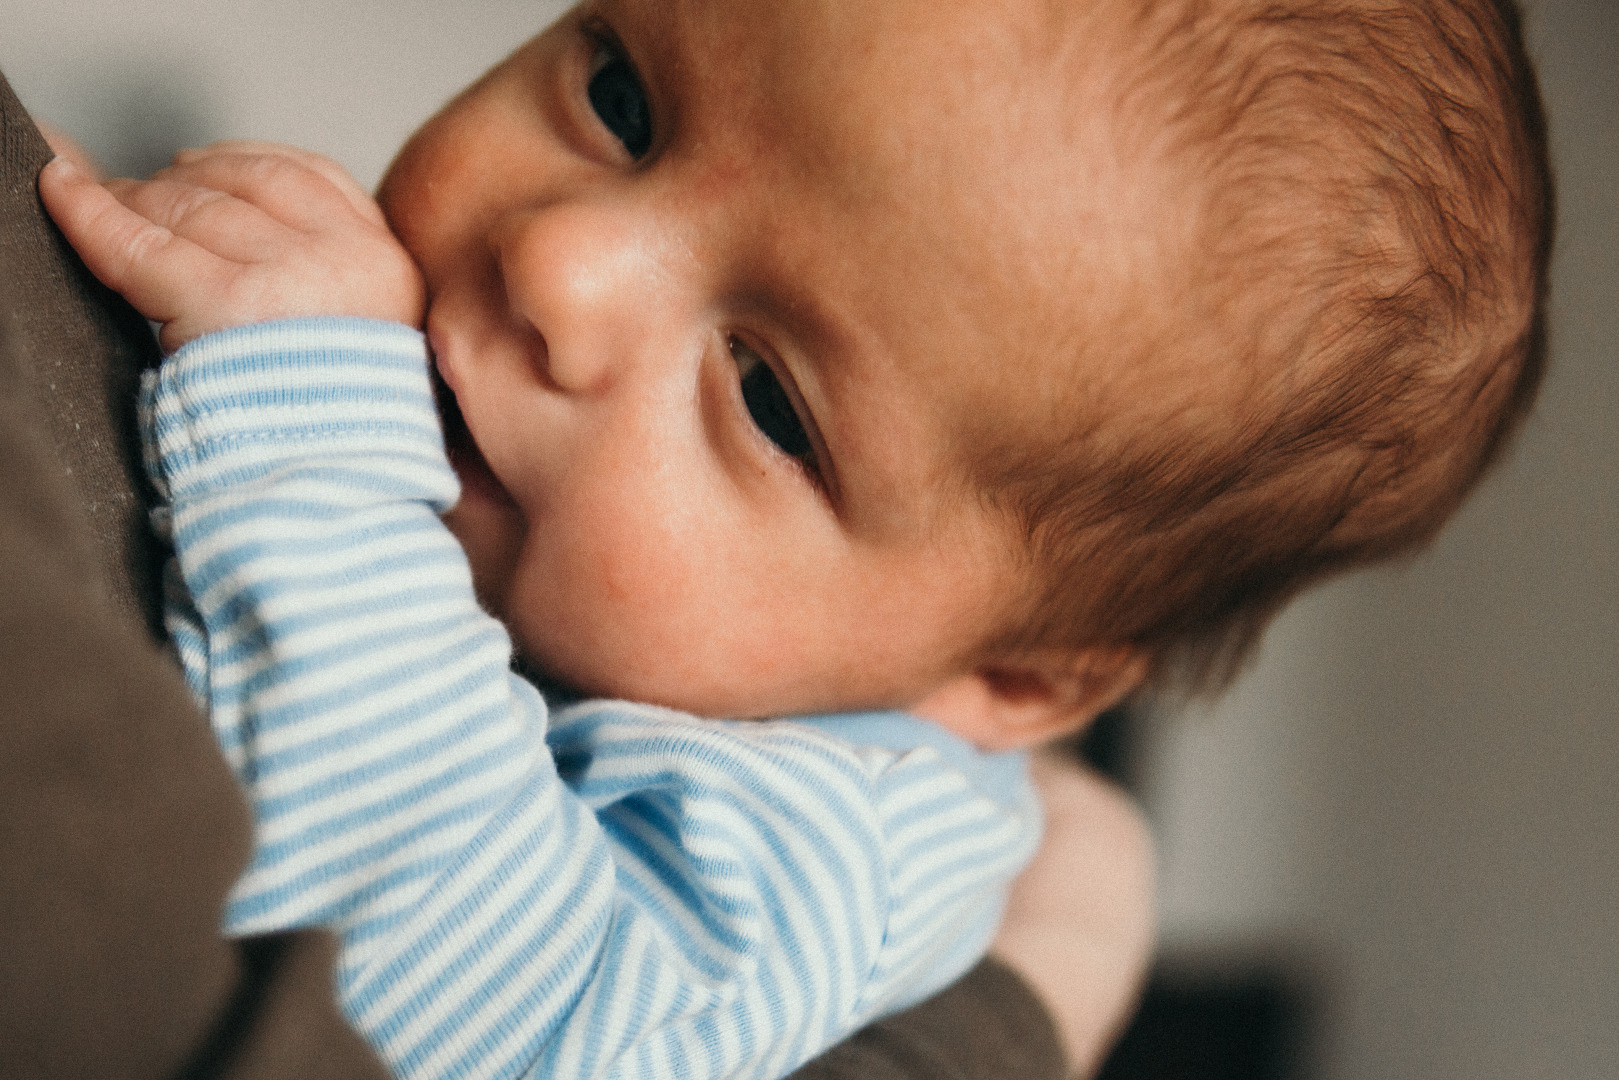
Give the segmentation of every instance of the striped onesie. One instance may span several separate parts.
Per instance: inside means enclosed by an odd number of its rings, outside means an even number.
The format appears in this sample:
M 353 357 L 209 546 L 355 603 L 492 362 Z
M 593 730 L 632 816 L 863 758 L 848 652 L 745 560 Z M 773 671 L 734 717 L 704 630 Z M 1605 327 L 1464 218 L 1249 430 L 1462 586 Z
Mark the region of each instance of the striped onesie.
M 478 608 L 465 555 L 438 517 L 459 495 L 434 409 L 423 336 L 403 326 L 352 319 L 304 319 L 239 328 L 193 341 L 145 378 L 140 406 L 146 465 L 164 502 L 153 518 L 176 546 L 166 582 L 169 626 L 189 678 L 255 811 L 254 857 L 227 902 L 226 931 L 239 936 L 320 924 L 340 932 L 339 997 L 348 1016 L 400 1077 L 779 1077 L 875 1018 L 926 997 L 965 971 L 988 947 L 1008 885 L 1037 844 L 1038 810 L 1018 755 L 983 755 L 937 726 L 894 713 L 758 722 L 715 722 L 626 702 L 589 701 L 554 709 L 510 667 L 512 646 L 503 626 Z

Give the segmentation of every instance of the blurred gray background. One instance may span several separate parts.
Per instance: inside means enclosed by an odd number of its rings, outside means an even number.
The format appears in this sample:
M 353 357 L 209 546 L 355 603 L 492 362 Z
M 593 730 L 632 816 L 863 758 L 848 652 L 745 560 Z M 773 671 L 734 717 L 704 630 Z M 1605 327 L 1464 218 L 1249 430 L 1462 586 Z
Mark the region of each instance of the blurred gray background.
M 1209 969 L 1265 953 L 1307 970 L 1320 1013 L 1311 1034 L 1311 1074 L 1325 1080 L 1511 1080 L 1619 1077 L 1619 364 L 1619 4 L 1612 0 L 1533 0 L 1525 7 L 1550 113 L 1561 200 L 1550 380 L 1518 447 L 1432 550 L 1409 564 L 1348 579 L 1305 598 L 1273 628 L 1259 664 L 1217 708 L 1151 723 L 1137 754 L 1143 797 L 1159 839 L 1164 952 Z M 541 0 L 236 0 L 0 0 L 0 65 L 30 109 L 78 135 L 115 173 L 144 175 L 179 147 L 233 136 L 289 141 L 328 153 L 372 185 L 406 135 L 457 89 L 541 27 L 561 5 Z

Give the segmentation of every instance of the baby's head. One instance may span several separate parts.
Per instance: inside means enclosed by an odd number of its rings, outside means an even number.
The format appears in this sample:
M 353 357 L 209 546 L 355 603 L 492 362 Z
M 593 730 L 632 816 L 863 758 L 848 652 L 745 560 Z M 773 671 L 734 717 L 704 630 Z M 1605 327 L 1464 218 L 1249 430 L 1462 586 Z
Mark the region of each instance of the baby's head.
M 451 519 L 484 597 L 534 664 L 581 689 L 731 716 L 911 704 L 991 746 L 1028 742 L 1081 721 L 1153 672 L 1215 670 L 1295 590 L 1328 571 L 1417 544 L 1451 511 L 1526 406 L 1535 384 L 1548 200 L 1533 92 L 1516 37 L 1485 0 L 1408 4 L 1379 17 L 1342 5 L 1217 2 L 603 0 L 574 11 L 463 94 L 406 145 L 379 197 L 429 281 L 429 339 L 456 404 L 448 428 L 466 494 Z
M 1171 252 L 1143 298 L 1172 312 L 1115 353 L 1111 386 L 1070 385 L 1072 424 L 1060 446 L 1006 450 L 984 477 L 1022 519 L 1041 588 L 1009 642 L 1125 641 L 1152 657 L 1152 680 L 1206 690 L 1224 685 L 1274 613 L 1302 588 L 1342 569 L 1412 551 L 1433 536 L 1500 452 L 1532 404 L 1544 369 L 1546 273 L 1552 230 L 1552 192 L 1539 95 L 1510 0 L 1122 0 L 1110 43 L 1114 68 L 1107 98 L 1122 129 L 1123 154 L 1173 177 L 1181 196 Z M 1087 593 L 1054 585 L 1098 574 L 1108 587 Z M 1096 342 L 1074 351 L 1095 358 Z

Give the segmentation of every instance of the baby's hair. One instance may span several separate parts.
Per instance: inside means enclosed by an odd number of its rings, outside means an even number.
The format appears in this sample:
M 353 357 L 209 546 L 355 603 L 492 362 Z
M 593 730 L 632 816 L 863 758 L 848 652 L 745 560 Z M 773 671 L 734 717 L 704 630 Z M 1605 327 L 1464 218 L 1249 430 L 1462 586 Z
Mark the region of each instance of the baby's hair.
M 1178 296 L 1184 332 L 1154 349 L 1214 355 L 1243 390 L 1230 424 L 1188 407 L 1146 438 L 1112 441 L 1106 419 L 1079 424 L 1064 446 L 996 468 L 985 481 L 1023 526 L 1040 591 L 1006 644 L 1134 645 L 1153 658 L 1149 685 L 1205 693 L 1232 677 L 1274 614 L 1302 588 L 1340 570 L 1413 550 L 1432 537 L 1502 450 L 1532 404 L 1544 368 L 1546 279 L 1553 215 L 1543 116 L 1517 13 L 1505 0 L 1173 0 L 1130 4 L 1133 59 L 1120 62 L 1119 115 L 1201 192 Z

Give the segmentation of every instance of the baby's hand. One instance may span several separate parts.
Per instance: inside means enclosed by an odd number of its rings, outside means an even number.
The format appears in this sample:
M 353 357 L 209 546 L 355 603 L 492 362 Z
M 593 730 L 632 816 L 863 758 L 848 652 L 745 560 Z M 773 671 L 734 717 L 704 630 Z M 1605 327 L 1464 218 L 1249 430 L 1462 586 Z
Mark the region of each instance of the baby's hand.
M 50 163 L 40 178 L 40 192 L 50 214 L 93 273 L 149 319 L 163 324 L 159 340 L 166 352 L 211 331 L 277 318 L 322 315 L 359 316 L 419 325 L 424 311 L 424 284 L 414 262 L 389 231 L 378 206 L 338 164 L 318 155 L 271 144 L 236 142 L 178 154 L 172 166 L 147 181 L 115 180 L 102 184 L 60 157 Z

